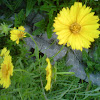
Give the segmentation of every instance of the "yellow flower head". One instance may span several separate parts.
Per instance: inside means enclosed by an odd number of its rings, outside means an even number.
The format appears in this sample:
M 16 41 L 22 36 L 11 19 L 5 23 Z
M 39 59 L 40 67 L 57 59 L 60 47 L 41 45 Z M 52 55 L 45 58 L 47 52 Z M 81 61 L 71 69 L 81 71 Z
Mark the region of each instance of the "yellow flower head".
M 51 86 L 51 81 L 52 73 L 51 64 L 49 58 L 46 59 L 46 60 L 48 64 L 46 68 L 46 77 L 47 83 L 45 87 L 46 91 L 50 90 Z
M 17 44 L 19 44 L 19 39 L 23 39 L 21 38 L 26 37 L 25 34 L 27 34 L 21 31 L 25 31 L 25 28 L 23 26 L 19 26 L 21 27 L 18 27 L 18 31 L 14 26 L 14 30 L 13 28 L 10 32 L 11 33 L 10 38 L 12 41 L 16 41 Z
M 9 55 L 10 51 L 9 50 L 8 51 L 6 47 L 2 49 L 0 56 L 2 56 L 2 57 L 6 55 Z
M 94 16 L 94 12 L 91 12 L 92 9 L 90 7 L 82 6 L 82 3 L 78 2 L 75 2 L 74 5 L 72 5 L 70 9 L 68 8 L 63 8 L 57 16 L 54 21 L 54 24 L 53 25 L 55 29 L 54 30 L 58 36 L 57 38 L 59 41 L 58 45 L 59 44 L 64 44 L 64 46 L 67 42 L 67 45 L 72 47 L 72 49 L 73 49 L 81 50 L 81 52 L 83 48 L 89 48 L 92 41 L 93 43 L 94 39 L 94 38 L 98 38 L 100 33 L 100 31 L 96 29 L 100 28 L 99 27 L 99 24 L 97 23 L 99 20 L 98 16 Z
M 13 74 L 13 68 L 12 59 L 10 55 L 8 55 L 4 57 L 4 60 L 2 64 L 1 63 L 0 76 L 0 84 L 3 85 L 4 88 L 8 88 L 9 87 L 11 83 L 10 80 L 10 76 L 14 75 Z
M 8 88 L 11 82 L 10 81 L 10 76 L 14 75 L 13 74 L 13 68 L 12 59 L 10 55 L 9 56 L 10 51 L 9 50 L 8 51 L 6 47 L 1 50 L 0 59 L 0 84 L 3 85 L 4 88 Z

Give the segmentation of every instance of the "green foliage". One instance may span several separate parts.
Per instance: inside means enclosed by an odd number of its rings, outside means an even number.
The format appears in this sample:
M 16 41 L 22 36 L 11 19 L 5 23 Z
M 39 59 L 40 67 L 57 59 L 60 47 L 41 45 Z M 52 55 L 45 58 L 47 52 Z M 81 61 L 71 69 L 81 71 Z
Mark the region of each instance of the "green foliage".
M 92 46 L 92 47 L 89 52 L 89 55 L 84 49 L 82 53 L 83 59 L 84 64 L 85 63 L 87 67 L 85 67 L 86 72 L 90 73 L 94 73 L 95 74 L 99 72 L 100 72 L 100 38 L 98 38 Z M 92 54 L 92 58 L 91 56 Z
M 44 33 L 46 31 L 44 31 L 46 28 L 46 23 L 44 19 L 40 21 L 35 24 L 33 24 L 37 27 L 39 28 L 37 29 L 32 33 L 35 35 L 39 35 L 40 33 Z
M 25 16 L 23 8 L 18 14 L 15 14 L 15 27 L 21 26 L 21 25 L 25 24 Z
M 36 4 L 36 0 L 27 0 L 26 13 L 26 18 L 32 10 L 34 5 Z
M 64 7 L 69 7 L 73 4 L 74 4 L 75 1 L 77 2 L 79 0 L 63 0 L 64 1 L 58 0 L 45 0 L 47 1 L 43 0 L 1 0 L 1 2 L 2 6 L 1 6 L 4 10 L 2 11 L 4 12 L 0 11 L 3 15 L 3 13 L 10 16 L 14 15 L 14 13 L 18 13 L 19 11 L 21 19 L 19 17 L 18 19 L 16 18 L 20 16 L 15 16 L 15 20 L 18 20 L 14 22 L 16 23 L 15 25 L 17 26 L 21 24 L 19 23 L 22 23 L 22 25 L 25 20 L 25 15 L 26 17 L 32 12 L 44 14 L 46 15 L 45 19 L 44 19 L 45 23 L 45 25 L 44 26 L 40 26 L 43 22 L 44 24 L 44 22 L 41 21 L 37 24 L 40 24 L 37 30 L 33 33 L 36 35 L 40 34 L 42 32 L 43 34 L 45 30 L 47 33 L 48 38 L 51 38 L 53 31 L 53 26 L 52 28 L 54 18 L 57 16 L 57 12 L 58 14 L 60 10 Z M 87 4 L 86 5 L 91 7 L 92 9 L 93 7 L 92 11 L 95 11 L 97 15 L 99 15 L 100 17 L 100 8 L 99 10 L 100 6 L 100 2 L 99 4 L 98 1 L 94 0 L 83 0 L 79 1 L 83 3 L 83 4 Z M 27 12 L 25 12 L 25 13 L 21 11 L 22 9 Z M 2 7 L 5 6 L 6 6 L 5 9 Z M 6 11 L 6 10 L 11 10 L 7 12 Z
M 47 34 L 47 35 L 49 39 L 52 35 L 53 29 L 53 23 L 54 19 L 62 8 L 65 7 L 69 7 L 76 1 L 80 1 L 78 0 L 1 0 L 0 3 L 0 8 L 3 10 L 0 10 L 0 14 L 6 16 L 2 19 L 0 19 L 0 22 L 6 22 L 7 25 L 2 28 L 2 26 L 0 26 L 0 49 L 4 48 L 2 47 L 7 47 L 8 50 L 10 50 L 10 55 L 12 56 L 12 60 L 14 65 L 14 72 L 12 77 L 11 78 L 11 84 L 9 88 L 5 89 L 0 85 L 0 100 L 99 100 L 100 96 L 100 87 L 93 85 L 91 87 L 90 83 L 87 83 L 82 80 L 81 80 L 73 75 L 59 75 L 55 73 L 59 72 L 63 72 L 66 71 L 66 73 L 70 67 L 71 69 L 71 66 L 66 66 L 65 58 L 62 59 L 55 63 L 55 65 L 52 65 L 52 70 L 53 74 L 52 81 L 52 86 L 50 91 L 45 91 L 46 79 L 46 73 L 45 69 L 47 65 L 46 60 L 45 62 L 46 56 L 45 54 L 42 58 L 39 54 L 40 54 L 37 45 L 33 54 L 25 47 L 25 42 L 21 40 L 20 39 L 20 44 L 17 45 L 16 43 L 10 40 L 10 36 L 9 29 L 7 28 L 11 27 L 8 23 L 8 19 L 15 14 L 14 26 L 17 27 L 27 24 L 26 20 L 29 14 L 33 12 L 43 14 L 45 15 L 44 19 L 34 24 L 38 28 L 34 31 L 34 35 L 38 35 L 41 33 L 45 33 L 46 30 Z M 100 69 L 100 38 L 98 38 L 93 45 L 91 45 L 92 50 L 91 48 L 89 51 L 89 55 L 86 51 L 83 51 L 83 61 L 86 66 L 87 66 L 85 69 L 87 73 L 97 73 Z M 88 6 L 92 7 L 96 14 L 100 16 L 99 9 L 100 3 L 99 5 L 98 1 L 92 0 L 80 0 L 82 3 L 87 5 Z M 92 56 L 94 57 L 92 58 L 91 59 L 90 53 L 92 53 L 92 51 L 94 51 Z M 11 26 L 12 25 L 12 21 L 10 21 Z
M 11 0 L 2 0 L 2 1 L 11 11 L 15 11 L 20 5 L 21 7 L 21 2 L 24 0 L 17 0 L 15 1 Z
M 65 99 L 72 100 L 74 99 L 79 100 L 83 100 L 98 99 L 100 96 L 100 91 L 99 93 L 100 88 L 94 85 L 89 89 L 88 88 L 89 83 L 84 82 L 78 78 L 74 77 L 76 76 L 62 75 L 58 75 L 56 76 L 56 80 L 52 80 L 52 86 L 50 91 L 46 92 L 44 89 L 45 85 L 46 85 L 45 74 L 45 68 L 47 65 L 46 60 L 45 62 L 46 56 L 40 57 L 39 59 L 39 53 L 38 48 L 36 49 L 35 50 L 34 54 L 31 55 L 31 53 L 26 51 L 28 50 L 23 46 L 19 46 L 19 48 L 18 48 L 20 51 L 21 52 L 24 51 L 23 54 L 20 53 L 19 58 L 18 56 L 16 60 L 14 56 L 13 57 L 14 70 L 13 77 L 11 77 L 11 84 L 9 88 L 5 89 L 1 88 L 0 93 L 0 100 L 11 100 L 12 98 L 15 100 L 21 99 L 22 100 L 30 100 L 46 100 L 46 98 L 49 100 L 67 100 Z M 63 59 L 56 63 L 57 71 L 59 72 L 64 71 L 68 69 L 70 69 L 66 66 L 65 65 L 65 61 L 64 63 L 65 58 L 63 58 Z M 28 53 L 28 56 L 25 56 L 26 53 Z M 33 59 L 34 58 L 36 59 Z

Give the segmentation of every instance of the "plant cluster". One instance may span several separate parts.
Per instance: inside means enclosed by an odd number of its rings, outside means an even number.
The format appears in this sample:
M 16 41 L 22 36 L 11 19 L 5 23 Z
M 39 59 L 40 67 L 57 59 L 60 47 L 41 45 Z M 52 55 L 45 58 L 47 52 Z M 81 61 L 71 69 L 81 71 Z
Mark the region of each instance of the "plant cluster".
M 92 44 L 90 51 L 89 49 L 89 53 L 87 53 L 84 49 L 83 53 L 82 51 L 83 61 L 86 67 L 85 66 L 85 71 L 88 73 L 98 74 L 100 71 L 100 66 L 99 68 L 100 64 L 100 51 L 99 53 L 100 49 L 100 38 L 98 38 L 93 45 Z
M 96 73 L 100 70 L 99 65 L 100 67 L 100 52 L 99 54 L 100 48 L 100 40 L 99 36 L 100 32 L 96 29 L 99 27 L 98 20 L 99 22 L 98 14 L 100 17 L 99 10 L 99 5 L 98 1 L 92 0 L 36 0 L 0 0 L 0 9 L 1 7 L 0 14 L 3 16 L 0 16 L 0 24 L 1 22 L 0 29 L 0 100 L 56 100 L 81 100 L 100 99 L 100 87 L 87 83 L 80 79 L 75 77 L 73 72 L 67 72 L 70 67 L 66 66 L 65 57 L 58 62 L 53 65 L 51 64 L 52 60 L 59 52 L 55 55 L 49 59 L 44 53 L 44 56 L 40 56 L 40 52 L 35 41 L 32 37 L 32 35 L 37 35 L 46 31 L 48 38 L 51 38 L 54 30 L 58 36 L 59 44 L 63 44 L 62 49 L 67 42 L 67 46 L 71 46 L 73 50 L 74 49 L 83 51 L 83 62 L 87 65 L 86 72 L 89 73 Z M 38 28 L 31 34 L 25 31 L 24 25 L 28 24 L 27 19 L 32 12 L 37 13 L 41 13 L 39 14 L 45 15 L 44 19 L 34 24 Z M 29 51 L 24 40 L 27 36 L 31 38 L 35 44 L 34 53 Z M 91 47 L 89 54 L 84 51 L 83 48 L 88 48 Z M 85 29 L 81 33 L 81 29 L 86 25 L 87 30 Z M 90 43 L 94 41 L 94 38 L 98 38 L 94 44 Z M 95 14 L 90 12 L 92 11 L 96 12 Z M 87 23 L 91 25 L 92 26 L 88 26 Z M 90 56 L 93 51 L 92 57 Z M 73 11 L 75 7 L 75 13 Z M 79 35 L 79 31 L 80 33 L 82 35 Z M 91 32 L 97 33 L 95 34 Z M 90 6 L 91 8 L 87 7 Z M 32 27 L 34 26 L 29 25 Z M 79 21 L 78 19 L 79 16 Z

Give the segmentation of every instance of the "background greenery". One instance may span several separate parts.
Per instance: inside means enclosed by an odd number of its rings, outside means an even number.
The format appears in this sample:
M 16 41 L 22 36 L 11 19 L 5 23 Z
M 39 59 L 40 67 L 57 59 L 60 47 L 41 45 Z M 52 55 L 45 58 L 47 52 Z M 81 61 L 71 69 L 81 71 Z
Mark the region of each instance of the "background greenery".
M 7 89 L 3 89 L 1 85 L 0 88 L 0 100 L 99 100 L 100 98 L 100 87 L 96 86 L 92 84 L 79 79 L 74 76 L 62 75 L 57 75 L 57 77 L 52 80 L 52 87 L 50 91 L 48 92 L 45 91 L 44 88 L 46 84 L 45 75 L 46 74 L 44 69 L 47 65 L 46 61 L 45 63 L 46 56 L 41 57 L 41 56 L 36 47 L 36 49 L 33 54 L 26 49 L 28 48 L 25 48 L 23 40 L 19 45 L 17 45 L 9 39 L 9 29 L 7 34 L 6 34 L 0 31 L 0 48 L 1 50 L 4 46 L 6 47 L 11 51 L 10 54 L 12 55 L 14 67 L 14 74 L 12 78 L 11 79 L 11 84 L 9 88 Z M 63 8 L 61 7 L 70 7 L 75 1 L 79 1 L 93 8 L 92 11 L 94 11 L 96 15 L 100 16 L 100 5 L 99 0 L 48 0 L 0 0 L 0 8 L 1 8 L 0 12 L 0 16 L 4 16 L 6 16 L 2 18 L 0 17 L 0 23 L 4 23 L 4 22 L 9 26 L 7 27 L 15 26 L 17 27 L 21 25 L 26 25 L 27 23 L 27 18 L 31 12 L 39 13 L 42 14 L 46 13 L 45 19 L 41 20 L 41 21 L 36 23 L 35 26 L 38 27 L 33 34 L 34 35 L 38 35 L 35 33 L 43 33 L 46 31 L 49 39 L 52 35 L 52 31 L 53 27 L 52 28 L 53 21 L 58 12 Z M 87 54 L 84 50 L 83 53 L 83 62 L 87 65 L 86 69 L 85 69 L 87 73 L 95 73 L 100 70 L 100 52 L 99 54 L 100 48 L 100 38 L 98 38 L 91 46 L 91 48 Z M 67 71 L 69 67 L 65 65 L 65 58 L 64 58 L 58 62 L 54 65 L 57 69 L 58 72 L 62 72 L 66 70 Z M 15 20 L 13 21 L 8 19 L 12 16 L 14 16 Z M 93 60 L 89 54 L 93 52 L 94 50 L 93 56 Z
M 32 12 L 39 13 L 43 14 L 44 13 L 46 14 L 45 19 L 41 21 L 36 24 L 37 27 L 39 27 L 37 32 L 41 32 L 39 33 L 46 31 L 49 39 L 52 35 L 52 31 L 53 27 L 52 28 L 53 21 L 58 12 L 64 7 L 69 7 L 74 4 L 75 1 L 79 1 L 86 5 L 91 7 L 92 9 L 93 7 L 92 11 L 94 11 L 96 15 L 98 15 L 100 18 L 100 12 L 99 14 L 100 10 L 100 5 L 99 0 L 0 0 L 0 8 L 3 10 L 0 10 L 0 15 L 4 15 L 7 16 L 3 19 L 1 20 L 0 18 L 0 22 L 4 22 L 8 21 L 6 19 L 10 18 L 13 15 L 15 15 L 15 20 L 14 24 L 17 28 L 20 25 L 25 25 L 26 23 L 26 19 L 28 15 Z

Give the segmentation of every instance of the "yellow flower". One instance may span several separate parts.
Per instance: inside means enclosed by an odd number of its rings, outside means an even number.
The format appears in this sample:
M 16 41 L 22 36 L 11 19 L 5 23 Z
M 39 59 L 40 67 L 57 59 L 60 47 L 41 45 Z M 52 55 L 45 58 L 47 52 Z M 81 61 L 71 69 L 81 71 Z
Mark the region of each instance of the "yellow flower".
M 52 73 L 51 64 L 49 58 L 46 59 L 46 60 L 48 64 L 46 68 L 46 77 L 47 83 L 45 87 L 46 91 L 50 90 L 51 86 L 51 81 Z
M 73 49 L 81 50 L 81 52 L 83 48 L 89 48 L 92 41 L 93 43 L 94 39 L 94 38 L 98 38 L 100 33 L 100 31 L 96 29 L 100 28 L 99 27 L 99 24 L 97 23 L 99 20 L 98 16 L 94 16 L 94 12 L 91 12 L 92 9 L 90 7 L 82 6 L 82 3 L 78 2 L 75 2 L 74 5 L 72 5 L 70 9 L 68 8 L 63 8 L 57 16 L 54 21 L 54 24 L 53 25 L 55 29 L 54 30 L 58 36 L 57 38 L 59 41 L 58 45 L 59 43 L 61 46 L 61 44 L 65 45 L 67 42 L 67 45 L 72 47 L 72 49 Z
M 8 55 L 4 57 L 4 60 L 2 64 L 1 63 L 0 76 L 0 84 L 3 85 L 4 88 L 8 88 L 9 87 L 11 83 L 10 80 L 10 76 L 14 75 L 13 74 L 13 68 L 12 59 L 10 55 Z
M 0 84 L 3 85 L 4 88 L 8 88 L 11 83 L 10 80 L 10 76 L 14 75 L 13 74 L 13 68 L 12 59 L 10 55 L 9 56 L 10 51 L 9 50 L 8 51 L 6 47 L 1 50 L 0 59 Z
M 18 27 L 18 31 L 14 26 L 14 30 L 13 28 L 10 32 L 11 33 L 10 38 L 12 41 L 16 41 L 17 44 L 19 44 L 19 39 L 23 39 L 21 38 L 26 37 L 25 34 L 27 34 L 21 31 L 25 31 L 25 28 L 23 26 L 19 26 L 21 27 Z
M 6 47 L 2 49 L 0 56 L 2 56 L 2 57 L 6 55 L 9 55 L 10 51 L 9 50 L 8 51 Z

